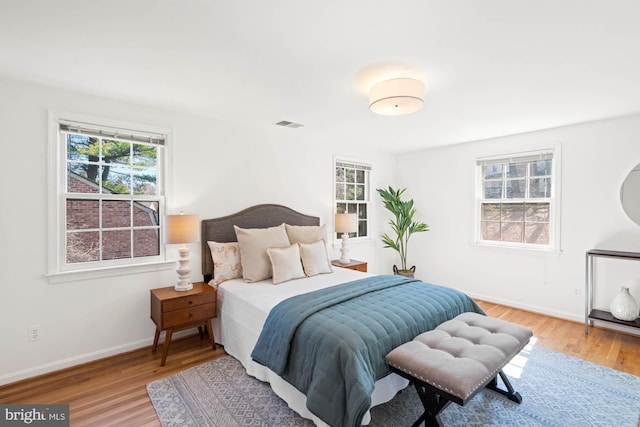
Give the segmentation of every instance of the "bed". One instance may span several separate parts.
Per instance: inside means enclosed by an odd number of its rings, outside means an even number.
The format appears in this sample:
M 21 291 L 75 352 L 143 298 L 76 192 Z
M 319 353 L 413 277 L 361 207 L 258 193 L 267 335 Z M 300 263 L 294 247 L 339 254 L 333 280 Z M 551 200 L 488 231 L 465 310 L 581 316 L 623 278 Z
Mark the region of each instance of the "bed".
M 346 410 L 331 411 L 349 414 L 336 419 L 318 409 L 318 402 L 325 407 L 313 394 L 314 386 L 309 390 L 299 383 L 311 380 L 315 367 L 305 366 L 304 373 L 294 375 L 289 372 L 296 364 L 304 365 L 308 359 L 281 359 L 269 364 L 270 353 L 279 353 L 290 341 L 292 349 L 301 346 L 300 341 L 307 343 L 308 337 L 297 341 L 266 332 L 268 327 L 283 328 L 282 322 L 289 322 L 284 311 L 287 304 L 293 307 L 312 307 L 319 298 L 330 301 L 334 294 L 360 293 L 368 305 L 380 299 L 378 308 L 362 310 L 376 312 L 380 318 L 366 321 L 378 324 L 377 328 L 383 330 L 388 327 L 385 320 L 396 316 L 386 294 L 397 289 L 405 292 L 428 292 L 427 288 L 445 296 L 433 296 L 438 312 L 433 315 L 415 314 L 426 319 L 422 323 L 405 328 L 409 338 L 393 336 L 393 342 L 373 342 L 375 346 L 387 348 L 412 339 L 420 331 L 430 329 L 462 312 L 471 311 L 482 313 L 481 309 L 467 296 L 456 291 L 412 280 L 389 276 L 380 276 L 337 267 L 330 273 L 284 281 L 275 287 L 271 278 L 247 283 L 242 277 L 217 279 L 211 252 L 219 248 L 209 243 L 237 245 L 239 231 L 261 229 L 272 230 L 284 223 L 294 228 L 320 230 L 321 225 L 318 217 L 303 214 L 281 205 L 266 204 L 254 206 L 232 215 L 202 221 L 202 270 L 205 281 L 218 288 L 218 317 L 213 324 L 216 340 L 224 346 L 226 352 L 240 361 L 250 376 L 270 383 L 272 389 L 295 411 L 319 426 L 368 424 L 370 420 L 368 408 L 389 401 L 400 390 L 407 387 L 408 381 L 395 374 L 390 374 L 382 362 L 384 355 L 374 356 L 374 367 L 356 367 L 357 375 L 366 377 L 363 382 L 371 382 L 370 387 L 357 385 L 357 392 L 366 394 L 366 399 L 359 398 L 360 408 L 352 414 Z M 330 342 L 331 348 L 324 349 L 314 342 L 313 360 L 326 372 L 334 372 L 333 368 L 321 365 L 328 359 L 324 354 L 335 354 L 336 341 Z M 336 316 L 347 316 L 358 311 L 357 304 L 366 304 L 354 298 L 344 303 L 352 305 Z M 351 396 L 352 382 L 361 380 L 350 375 L 345 379 L 340 379 L 348 389 L 346 395 Z M 349 354 L 349 350 L 341 349 L 342 354 L 346 354 L 350 364 L 363 358 L 362 354 Z M 377 340 L 363 332 L 357 340 Z M 349 334 L 358 334 L 358 327 L 345 327 Z M 292 333 L 301 333 L 305 329 L 294 325 L 291 329 Z M 328 320 L 346 325 L 350 321 Z M 332 375 L 315 375 L 325 379 Z M 364 349 L 365 356 L 372 350 Z M 325 317 L 315 313 L 312 317 Z M 317 331 L 309 334 L 319 336 Z M 333 301 L 326 304 L 333 307 Z

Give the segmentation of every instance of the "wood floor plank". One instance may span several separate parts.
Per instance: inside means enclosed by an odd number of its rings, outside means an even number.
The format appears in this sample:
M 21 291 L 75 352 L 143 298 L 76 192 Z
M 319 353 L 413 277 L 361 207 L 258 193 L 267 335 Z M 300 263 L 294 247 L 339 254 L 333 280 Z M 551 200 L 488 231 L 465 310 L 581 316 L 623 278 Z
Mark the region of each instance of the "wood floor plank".
M 224 355 L 222 345 L 212 352 L 209 342 L 196 334 L 173 342 L 165 366 L 160 368 L 161 350 L 154 353 L 148 347 L 7 385 L 0 387 L 0 403 L 22 403 L 45 404 L 66 403 L 70 405 L 71 426 L 133 426 L 160 427 L 159 421 L 146 391 L 146 384 Z M 583 324 L 564 320 L 488 302 L 477 302 L 489 316 L 520 324 L 533 330 L 536 345 L 636 375 L 640 375 L 640 337 L 595 327 L 585 336 Z

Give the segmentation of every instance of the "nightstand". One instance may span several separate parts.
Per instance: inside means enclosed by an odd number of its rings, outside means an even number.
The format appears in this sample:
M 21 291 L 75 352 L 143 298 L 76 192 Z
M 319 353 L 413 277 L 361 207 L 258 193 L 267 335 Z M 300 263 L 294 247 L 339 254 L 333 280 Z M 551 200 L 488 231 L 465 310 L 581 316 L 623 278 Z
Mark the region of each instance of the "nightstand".
M 193 289 L 182 292 L 175 291 L 173 286 L 151 290 L 151 318 L 156 326 L 154 341 L 151 351 L 155 352 L 157 348 L 160 332 L 166 331 L 162 358 L 160 366 L 164 366 L 170 345 L 173 332 L 180 330 L 197 327 L 202 338 L 203 334 L 201 327 L 205 325 L 212 348 L 216 349 L 211 320 L 217 316 L 217 295 L 215 289 L 203 282 L 193 283 Z
M 367 272 L 367 262 L 351 259 L 349 264 L 343 264 L 338 260 L 332 260 L 331 263 L 334 266 L 350 269 L 359 271 L 363 272 Z

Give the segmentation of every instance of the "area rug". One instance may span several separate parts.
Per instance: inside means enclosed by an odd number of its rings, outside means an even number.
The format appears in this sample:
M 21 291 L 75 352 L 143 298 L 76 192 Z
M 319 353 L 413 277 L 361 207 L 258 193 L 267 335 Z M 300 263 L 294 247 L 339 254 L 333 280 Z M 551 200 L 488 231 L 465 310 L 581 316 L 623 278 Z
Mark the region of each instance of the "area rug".
M 523 404 L 517 405 L 488 390 L 481 391 L 464 408 L 451 403 L 442 413 L 440 418 L 445 426 L 500 426 L 579 427 L 599 426 L 604 427 L 638 427 L 640 412 L 640 377 L 624 373 L 542 348 L 528 345 L 505 369 L 514 387 L 523 397 Z M 230 356 L 226 356 L 148 384 L 147 390 L 162 426 L 261 426 L 268 427 L 313 426 L 311 422 L 300 417 L 272 392 L 268 385 L 248 376 L 239 362 Z M 423 411 L 416 392 L 408 387 L 389 402 L 372 409 L 370 426 L 379 427 L 410 426 Z

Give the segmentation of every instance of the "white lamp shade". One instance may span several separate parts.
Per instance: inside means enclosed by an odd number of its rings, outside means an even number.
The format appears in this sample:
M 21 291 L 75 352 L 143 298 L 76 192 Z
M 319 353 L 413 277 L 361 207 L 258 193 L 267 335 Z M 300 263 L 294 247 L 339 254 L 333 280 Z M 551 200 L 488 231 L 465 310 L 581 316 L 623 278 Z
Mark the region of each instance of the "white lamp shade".
M 165 223 L 165 243 L 172 244 L 180 244 L 196 242 L 199 240 L 199 215 L 182 215 L 167 215 Z
M 338 233 L 350 233 L 358 231 L 358 220 L 356 214 L 335 214 L 335 231 Z
M 374 113 L 385 115 L 401 115 L 413 113 L 421 109 L 425 103 L 423 101 L 425 88 L 424 83 L 418 80 L 409 78 L 396 78 L 382 81 L 372 86 L 370 90 L 369 106 Z

